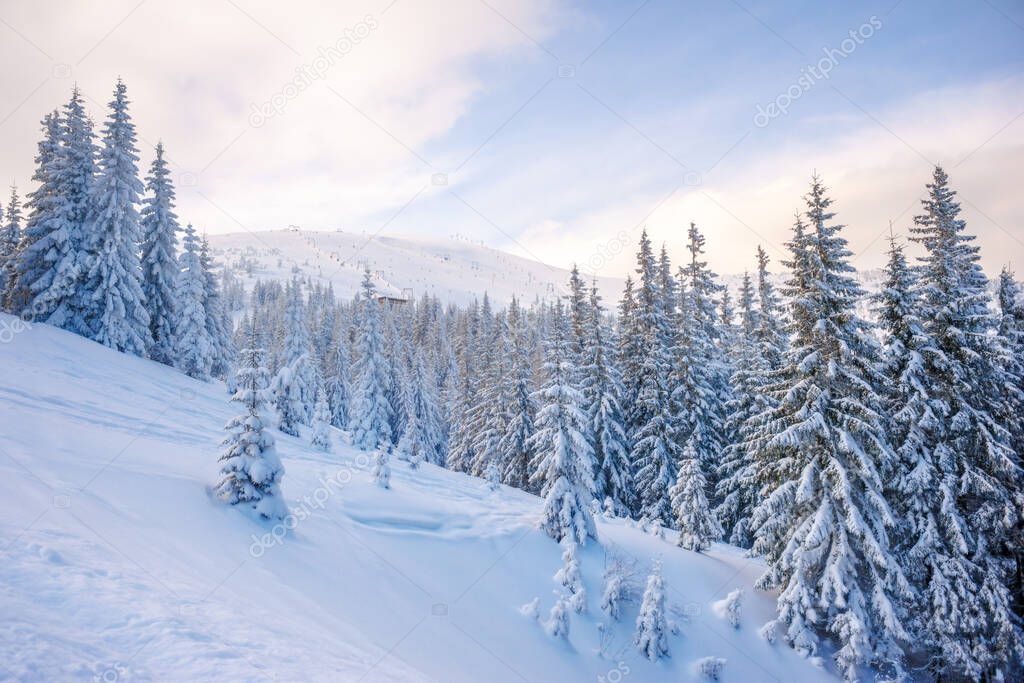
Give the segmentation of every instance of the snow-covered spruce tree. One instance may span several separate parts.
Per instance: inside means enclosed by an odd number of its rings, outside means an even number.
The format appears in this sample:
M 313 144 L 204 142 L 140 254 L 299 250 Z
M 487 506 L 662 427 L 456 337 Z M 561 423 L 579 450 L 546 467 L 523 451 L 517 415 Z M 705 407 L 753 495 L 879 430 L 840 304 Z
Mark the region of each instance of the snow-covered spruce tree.
M 441 461 L 443 436 L 436 381 L 432 372 L 428 371 L 423 349 L 413 348 L 410 352 L 412 356 L 412 368 L 406 395 L 406 425 L 397 449 L 406 455 L 410 463 L 415 466 L 421 461 L 437 464 Z
M 758 245 L 757 252 L 758 269 L 757 281 L 758 311 L 753 335 L 756 341 L 758 357 L 764 360 L 766 371 L 770 373 L 779 370 L 783 365 L 784 361 L 783 357 L 787 347 L 787 337 L 781 304 L 771 281 L 771 275 L 768 270 L 769 258 L 762 247 Z
M 204 381 L 209 379 L 212 360 L 212 348 L 205 320 L 206 313 L 203 306 L 204 282 L 200 260 L 198 239 L 192 225 L 188 224 L 184 232 L 182 252 L 180 256 L 176 287 L 175 318 L 173 334 L 174 343 L 173 354 L 176 367 L 189 376 Z
M 1020 624 L 1012 612 L 1009 576 L 1013 565 L 1008 548 L 1018 541 L 1023 503 L 1020 486 L 1021 471 L 1009 443 L 1011 436 L 992 414 L 998 406 L 1005 375 L 999 364 L 1000 352 L 984 274 L 978 263 L 978 248 L 973 245 L 946 173 L 937 166 L 920 216 L 916 216 L 911 238 L 925 246 L 926 254 L 921 261 L 917 303 L 924 339 L 918 352 L 924 365 L 920 390 L 924 398 L 906 408 L 917 411 L 901 447 L 910 460 L 902 462 L 895 499 L 906 525 L 902 537 L 908 541 L 907 571 L 917 590 L 915 643 L 930 656 L 929 668 L 942 677 L 996 680 L 1011 673 L 1024 657 Z
M 390 420 L 394 411 L 386 395 L 388 380 L 387 362 L 384 355 L 380 308 L 371 274 L 367 269 L 363 277 L 356 345 L 357 359 L 353 368 L 356 381 L 350 413 L 353 445 L 364 450 L 370 450 L 381 447 L 392 440 Z
M 467 472 L 475 458 L 473 422 L 474 410 L 478 400 L 481 367 L 478 358 L 478 347 L 482 345 L 480 338 L 480 317 L 479 304 L 475 300 L 459 319 L 459 332 L 457 341 L 458 365 L 458 380 L 449 393 L 449 403 L 451 419 L 447 460 L 447 467 L 456 471 Z
M 90 189 L 88 216 L 83 244 L 85 258 L 77 298 L 81 305 L 83 333 L 95 341 L 121 352 L 143 356 L 151 345 L 148 314 L 145 307 L 139 251 L 141 236 L 137 206 L 143 187 L 138 177 L 135 127 L 130 118 L 125 84 L 118 79 L 108 120 L 104 123 L 103 146 L 98 158 L 96 177 Z
M 491 461 L 496 462 L 499 472 L 503 467 L 500 443 L 505 433 L 510 414 L 504 391 L 509 351 L 509 336 L 505 316 L 499 312 L 494 319 L 486 345 L 488 359 L 484 366 L 479 402 L 472 416 L 474 436 L 473 447 L 475 455 L 469 472 L 475 476 L 484 477 Z
M 565 296 L 570 338 L 570 353 L 572 354 L 573 370 L 577 374 L 573 380 L 575 384 L 580 384 L 582 370 L 586 364 L 586 355 L 587 337 L 591 327 L 590 322 L 593 313 L 588 309 L 590 303 L 588 289 L 585 282 L 580 275 L 577 265 L 573 264 L 569 279 L 569 293 Z
M 1024 412 L 1024 298 L 1019 284 L 1007 266 L 1001 270 L 997 293 L 999 317 L 998 331 L 1003 351 L 1003 364 L 1007 379 L 1004 385 L 1004 399 L 999 417 L 1010 432 L 1018 466 L 1024 461 L 1024 421 L 1020 417 Z M 1017 614 L 1024 614 L 1024 528 L 1020 524 L 1007 546 L 1015 568 L 1010 581 L 1010 588 L 1013 593 Z
M 286 290 L 285 327 L 284 345 L 282 351 L 282 363 L 290 368 L 289 379 L 290 393 L 287 398 L 278 400 L 279 414 L 283 409 L 281 402 L 285 400 L 292 406 L 289 410 L 293 413 L 288 421 L 300 424 L 308 424 L 316 394 L 316 371 L 310 356 L 312 350 L 309 333 L 305 321 L 305 310 L 302 293 L 302 286 L 297 278 L 293 278 Z
M 408 359 L 409 342 L 404 333 L 407 328 L 401 324 L 401 330 L 397 319 L 407 307 L 396 309 L 382 308 L 382 318 L 384 337 L 385 363 L 387 374 L 386 397 L 393 410 L 390 420 L 391 438 L 392 444 L 397 445 L 408 421 L 406 410 L 408 403 L 407 395 L 410 381 L 410 366 Z M 399 457 L 404 458 L 406 453 L 398 452 Z
M 381 488 L 386 489 L 390 489 L 390 461 L 391 451 L 393 447 L 391 443 L 387 442 L 382 444 L 376 448 L 375 459 L 372 474 L 375 483 Z
M 13 287 L 14 276 L 15 272 L 14 267 L 18 254 L 22 228 L 22 216 L 21 205 L 16 186 L 12 184 L 10 199 L 6 208 L 5 220 L 0 220 L 0 310 L 4 309 L 7 304 L 9 294 Z
M 43 120 L 45 138 L 39 143 L 34 179 L 40 186 L 27 197 L 28 218 L 15 267 L 15 279 L 9 309 L 31 320 L 49 323 L 81 334 L 85 332 L 81 327 L 77 302 L 75 298 L 83 257 L 81 253 L 95 167 L 96 150 L 90 121 L 85 113 L 80 92 L 75 87 L 62 115 L 55 111 Z
M 609 553 L 606 549 L 605 559 L 604 580 L 600 609 L 615 621 L 621 620 L 623 603 L 628 600 L 633 589 L 632 582 L 634 560 L 627 561 L 622 555 Z
M 693 222 L 688 230 L 688 246 L 690 261 L 679 273 L 681 281 L 680 331 L 673 355 L 673 369 L 670 382 L 673 408 L 678 426 L 676 437 L 680 445 L 691 442 L 705 472 L 714 472 L 723 448 L 724 397 L 728 394 L 727 381 L 724 376 L 725 368 L 718 344 L 718 328 L 719 322 L 718 303 L 721 287 L 701 257 L 704 252 L 705 239 Z
M 321 388 L 317 395 L 317 400 L 313 411 L 312 426 L 311 445 L 318 450 L 325 452 L 330 452 L 332 448 L 331 444 L 330 427 L 330 414 L 327 400 L 324 392 Z
M 213 350 L 211 372 L 214 377 L 225 378 L 232 364 L 236 350 L 232 337 L 232 322 L 221 293 L 221 288 L 215 268 L 215 264 L 210 253 L 208 242 L 204 234 L 200 242 L 200 260 L 205 282 L 204 306 L 206 313 L 206 322 Z M 307 408 L 311 408 L 313 399 L 312 394 L 307 400 Z
M 636 624 L 634 643 L 642 655 L 653 661 L 670 655 L 667 640 L 668 628 L 665 612 L 665 589 L 660 560 L 656 561 L 648 578 Z
M 305 405 L 302 398 L 301 384 L 294 364 L 285 364 L 280 367 L 273 380 L 271 387 L 277 418 L 277 425 L 279 430 L 284 433 L 296 437 L 300 435 L 299 427 L 306 422 L 305 415 Z
M 507 312 L 509 346 L 508 351 L 509 366 L 505 376 L 503 391 L 508 411 L 508 418 L 498 447 L 503 465 L 502 481 L 508 485 L 524 490 L 529 488 L 530 469 L 533 453 L 530 446 L 536 412 L 536 406 L 531 395 L 531 376 L 530 347 L 524 314 L 515 298 L 513 298 Z
M 901 245 L 891 235 L 885 282 L 879 293 L 873 297 L 883 338 L 883 349 L 879 366 L 883 380 L 882 392 L 888 423 L 889 440 L 897 456 L 893 470 L 883 473 L 898 511 L 901 506 L 899 487 L 906 483 L 892 476 L 899 470 L 925 472 L 918 467 L 930 467 L 925 446 L 930 434 L 938 425 L 930 403 L 925 372 L 925 358 L 935 352 L 924 332 L 920 316 L 917 277 L 908 264 Z
M 625 422 L 620 400 L 623 390 L 622 381 L 614 362 L 610 344 L 603 323 L 603 310 L 595 283 L 591 287 L 589 297 L 589 319 L 585 328 L 582 385 L 588 420 L 588 436 L 594 449 L 596 466 L 595 479 L 595 493 L 599 500 L 610 499 L 615 513 L 622 515 L 627 514 L 635 507 L 629 457 L 629 445 L 625 431 Z
M 332 355 L 333 363 L 327 374 L 326 384 L 331 414 L 331 424 L 340 429 L 347 429 L 349 422 L 349 407 L 352 399 L 351 380 L 351 363 L 349 355 L 349 346 L 344 334 L 339 332 L 336 338 Z
M 540 407 L 535 420 L 535 432 L 529 441 L 534 454 L 532 482 L 542 484 L 541 495 L 545 498 L 539 527 L 552 538 L 560 542 L 567 537 L 582 546 L 589 537 L 596 537 L 596 530 L 591 511 L 591 502 L 594 497 L 593 470 L 593 452 L 585 436 L 586 416 L 581 408 L 583 397 L 578 389 L 570 385 L 570 342 L 568 326 L 560 300 L 556 302 L 550 337 L 545 344 L 544 385 L 532 396 Z
M 707 485 L 702 470 L 702 466 L 693 443 L 689 441 L 684 449 L 675 484 L 670 492 L 673 514 L 679 533 L 677 545 L 685 549 L 700 553 L 709 548 L 712 542 L 722 537 L 722 528 L 708 504 L 705 491 Z
M 640 332 L 637 317 L 636 298 L 632 274 L 627 274 L 623 294 L 618 306 L 616 358 L 623 379 L 622 404 L 625 410 L 624 414 L 626 435 L 629 440 L 637 425 L 633 423 L 633 411 L 628 408 L 634 404 L 639 391 L 640 365 L 642 360 L 643 336 Z
M 1004 384 L 1003 401 L 998 416 L 1005 427 L 1011 432 L 1013 450 L 1017 453 L 1018 462 L 1024 458 L 1024 419 L 1019 418 L 1024 412 L 1024 297 L 1012 271 L 1007 266 L 1001 270 L 997 288 L 996 300 L 999 318 L 997 328 L 997 332 L 1002 351 L 1000 362 L 1007 378 Z
M 720 501 L 714 512 L 730 544 L 742 547 L 750 547 L 749 517 L 759 498 L 753 455 L 746 442 L 748 420 L 764 411 L 765 407 L 760 399 L 761 389 L 756 377 L 764 364 L 756 352 L 754 332 L 758 325 L 758 314 L 754 301 L 753 284 L 748 272 L 744 274 L 739 295 L 740 325 L 734 336 L 732 386 L 731 399 L 725 406 L 727 417 L 725 432 L 731 436 L 717 468 L 716 498 Z
M 179 268 L 176 256 L 177 233 L 180 228 L 174 210 L 175 193 L 166 161 L 162 142 L 158 142 L 155 149 L 156 154 L 146 178 L 146 195 L 140 214 L 140 224 L 142 235 L 141 255 L 142 287 L 146 309 L 149 316 L 149 327 L 152 344 L 149 350 L 149 358 L 167 365 L 174 365 L 175 357 L 174 327 L 176 318 L 175 311 L 175 288 Z
M 501 484 L 501 475 L 500 466 L 497 459 L 493 459 L 488 462 L 484 475 L 484 479 L 487 481 L 489 490 L 494 491 L 500 490 Z
M 586 612 L 586 591 L 582 576 L 578 554 L 578 547 L 572 539 L 567 537 L 563 544 L 565 549 L 562 556 L 563 566 L 555 573 L 554 580 L 566 589 L 569 596 L 567 602 L 577 614 Z
M 890 548 L 889 537 L 896 523 L 883 494 L 880 472 L 891 468 L 892 454 L 879 413 L 880 400 L 873 387 L 880 382 L 874 367 L 878 353 L 868 324 L 856 315 L 854 307 L 862 292 L 850 274 L 849 253 L 820 178 L 814 176 L 806 201 L 807 230 L 797 229 L 790 244 L 792 277 L 787 285 L 794 341 L 781 379 L 770 389 L 779 404 L 760 419 L 772 461 L 764 464 L 766 497 L 755 510 L 750 523 L 755 535 L 754 551 L 765 556 L 769 568 L 757 583 L 759 588 L 781 587 L 777 622 L 787 642 L 805 655 L 816 652 L 819 634 L 829 633 L 839 646 L 834 658 L 846 679 L 856 681 L 860 667 L 868 664 L 900 670 L 900 642 L 909 637 L 898 616 L 900 602 L 909 597 L 909 589 Z
M 545 624 L 545 630 L 550 637 L 568 640 L 570 628 L 569 609 L 568 600 L 564 597 L 559 597 L 550 611 L 548 620 Z
M 731 543 L 749 548 L 754 541 L 748 520 L 753 510 L 762 500 L 765 484 L 776 481 L 770 471 L 778 454 L 770 445 L 773 430 L 764 428 L 762 417 L 770 414 L 779 403 L 769 388 L 784 377 L 785 352 L 788 348 L 788 341 L 781 304 L 768 271 L 769 258 L 763 248 L 757 247 L 757 292 L 758 304 L 752 336 L 751 363 L 740 379 L 746 388 L 741 393 L 754 402 L 746 408 L 747 416 L 739 430 L 737 441 L 752 461 L 751 507 L 747 512 L 744 526 L 735 525 L 729 538 Z M 805 230 L 802 219 L 798 215 L 794 227 L 793 244 L 800 243 Z M 780 534 L 787 528 L 785 524 L 775 524 L 773 533 Z
M 231 399 L 245 406 L 246 412 L 230 421 L 225 428 L 229 433 L 223 444 L 226 448 L 220 458 L 222 478 L 216 489 L 216 494 L 231 505 L 247 505 L 265 518 L 281 519 L 288 513 L 280 491 L 284 468 L 276 452 L 273 435 L 265 428 L 263 413 L 265 407 L 264 394 L 267 384 L 267 372 L 262 362 L 263 350 L 256 347 L 256 330 L 253 324 L 250 331 L 248 347 L 241 352 L 240 366 L 236 374 L 238 389 Z
M 643 231 L 637 257 L 640 282 L 636 297 L 632 328 L 622 332 L 637 337 L 630 345 L 634 346 L 640 362 L 635 365 L 636 393 L 626 418 L 631 425 L 632 448 L 630 454 L 638 503 L 638 513 L 643 518 L 666 526 L 671 524 L 671 508 L 668 493 L 675 479 L 675 467 L 679 454 L 667 381 L 670 363 L 669 350 L 666 346 L 668 324 L 659 285 L 659 273 L 647 234 Z

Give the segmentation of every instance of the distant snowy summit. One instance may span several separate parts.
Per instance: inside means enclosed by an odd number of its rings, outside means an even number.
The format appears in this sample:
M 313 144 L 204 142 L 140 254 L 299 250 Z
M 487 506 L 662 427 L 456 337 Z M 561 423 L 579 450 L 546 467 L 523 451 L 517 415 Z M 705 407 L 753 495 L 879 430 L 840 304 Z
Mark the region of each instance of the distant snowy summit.
M 332 285 L 337 296 L 350 297 L 357 293 L 364 269 L 369 269 L 382 296 L 398 300 L 436 295 L 444 304 L 466 305 L 486 293 L 495 305 L 504 306 L 515 296 L 524 303 L 561 296 L 569 275 L 568 270 L 481 245 L 457 239 L 383 236 L 365 232 L 304 230 L 293 226 L 284 229 L 233 233 L 207 236 L 215 257 L 240 277 L 248 289 L 256 279 L 285 280 L 295 275 Z M 616 276 L 598 276 L 597 283 L 601 296 L 613 306 L 621 299 L 625 278 Z M 880 269 L 857 272 L 856 277 L 867 291 L 877 291 L 882 277 Z M 742 274 L 723 274 L 719 281 L 735 293 L 742 278 Z M 780 264 L 773 264 L 773 278 L 779 286 L 787 277 Z M 589 273 L 582 272 L 583 278 L 589 281 Z
M 317 231 L 289 228 L 281 230 L 235 233 L 209 236 L 214 255 L 248 285 L 257 279 L 286 279 L 294 275 L 332 284 L 337 295 L 349 297 L 356 293 L 365 268 L 373 274 L 378 291 L 389 298 L 402 299 L 419 298 L 425 293 L 450 304 L 465 305 L 486 292 L 495 304 L 503 306 L 514 296 L 524 302 L 561 296 L 570 271 L 477 244 L 452 239 L 395 237 L 343 231 Z M 597 277 L 598 288 L 607 300 L 618 301 L 625 280 L 616 277 Z

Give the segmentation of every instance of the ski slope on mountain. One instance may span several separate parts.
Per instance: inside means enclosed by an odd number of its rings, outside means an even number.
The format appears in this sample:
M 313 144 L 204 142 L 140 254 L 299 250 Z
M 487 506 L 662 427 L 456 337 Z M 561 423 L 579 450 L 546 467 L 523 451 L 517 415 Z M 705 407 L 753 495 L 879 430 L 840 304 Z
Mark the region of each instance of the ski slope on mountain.
M 620 519 L 598 519 L 600 543 L 590 542 L 581 555 L 589 611 L 572 617 L 569 642 L 552 639 L 520 607 L 538 597 L 542 622 L 553 603 L 562 550 L 535 528 L 540 499 L 509 488 L 492 493 L 481 480 L 427 465 L 416 470 L 394 461 L 390 491 L 371 484 L 367 455 L 343 445 L 344 435 L 334 431 L 335 454 L 312 451 L 300 440 L 274 432 L 286 471 L 282 487 L 293 516 L 277 528 L 209 497 L 208 487 L 216 481 L 222 426 L 237 409 L 229 403 L 222 384 L 203 384 L 150 361 L 118 354 L 74 335 L 39 324 L 20 332 L 4 314 L 0 396 L 0 681 L 698 681 L 697 661 L 708 656 L 726 660 L 720 680 L 801 682 L 832 679 L 830 674 L 783 645 L 764 642 L 757 629 L 774 615 L 774 597 L 751 589 L 762 564 L 723 544 L 704 555 L 687 552 Z M 630 643 L 639 600 L 628 603 L 622 622 L 610 622 L 599 609 L 606 550 L 634 563 L 639 590 L 655 557 L 663 560 L 670 614 L 679 631 L 669 637 L 670 658 L 650 663 Z M 732 627 L 715 604 L 739 586 L 746 590 L 738 629 Z M 597 623 L 607 623 L 603 640 Z
M 215 256 L 245 278 L 247 287 L 255 279 L 284 279 L 296 274 L 333 285 L 337 295 L 348 298 L 356 293 L 365 267 L 374 273 L 378 290 L 389 296 L 418 298 L 425 293 L 438 296 L 441 302 L 465 305 L 486 292 L 494 302 L 504 305 L 515 295 L 527 303 L 560 295 L 570 273 L 566 270 L 473 243 L 449 239 L 407 238 L 338 231 L 331 232 L 289 229 L 208 236 Z M 603 296 L 613 301 L 621 295 L 622 278 L 600 277 L 596 280 Z M 239 267 L 241 257 L 252 264 L 249 270 Z
M 259 232 L 243 232 L 207 236 L 217 261 L 230 266 L 248 290 L 256 279 L 285 280 L 296 274 L 326 284 L 331 282 L 338 297 L 350 298 L 357 293 L 364 269 L 370 268 L 379 293 L 398 298 L 419 298 L 424 293 L 435 295 L 444 303 L 466 305 L 486 293 L 497 306 L 504 307 L 514 295 L 527 304 L 537 299 L 548 300 L 565 294 L 570 271 L 470 242 L 457 240 L 376 236 L 358 233 L 287 229 Z M 621 298 L 625 280 L 621 277 L 601 276 L 595 280 L 606 305 L 613 306 Z M 855 274 L 867 292 L 876 292 L 881 285 L 882 271 L 866 270 Z M 719 279 L 735 296 L 741 284 L 742 274 L 724 274 Z M 772 279 L 777 288 L 787 279 L 779 264 L 774 265 Z M 858 302 L 859 313 L 870 319 L 874 315 L 867 302 Z M 584 279 L 589 280 L 585 255 L 581 257 L 580 266 Z

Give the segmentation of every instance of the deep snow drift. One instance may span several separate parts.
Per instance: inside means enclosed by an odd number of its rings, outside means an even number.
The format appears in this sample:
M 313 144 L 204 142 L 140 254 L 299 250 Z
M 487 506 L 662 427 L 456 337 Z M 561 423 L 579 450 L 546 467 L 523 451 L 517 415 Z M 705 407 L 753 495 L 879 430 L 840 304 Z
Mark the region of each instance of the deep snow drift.
M 274 432 L 286 471 L 283 488 L 291 512 L 287 530 L 256 521 L 208 496 L 208 487 L 216 481 L 223 423 L 239 409 L 229 403 L 222 384 L 201 384 L 161 365 L 121 354 L 42 324 L 17 333 L 10 315 L 0 316 L 0 368 L 0 601 L 0 681 L 81 681 L 297 681 L 660 681 L 699 680 L 698 659 L 724 658 L 721 681 L 806 681 L 832 678 L 781 644 L 767 644 L 756 632 L 774 613 L 774 597 L 751 589 L 761 564 L 724 545 L 703 556 L 676 548 L 672 534 L 660 540 L 620 520 L 598 520 L 600 544 L 591 541 L 580 555 L 588 598 L 586 615 L 572 614 L 569 643 L 553 639 L 519 608 L 538 597 L 542 622 L 553 604 L 562 548 L 534 528 L 540 499 L 508 488 L 492 493 L 483 481 L 424 464 L 417 471 L 394 461 L 390 491 L 371 483 L 367 455 L 342 445 L 343 435 L 334 431 L 335 454 L 317 453 L 300 440 Z M 653 559 L 662 558 L 670 615 L 680 632 L 669 636 L 670 658 L 653 663 L 643 659 L 630 642 L 640 597 L 626 606 L 621 622 L 612 622 L 598 609 L 607 551 L 634 565 L 636 590 L 641 590 Z M 740 586 L 745 590 L 737 629 L 732 626 L 722 600 Z

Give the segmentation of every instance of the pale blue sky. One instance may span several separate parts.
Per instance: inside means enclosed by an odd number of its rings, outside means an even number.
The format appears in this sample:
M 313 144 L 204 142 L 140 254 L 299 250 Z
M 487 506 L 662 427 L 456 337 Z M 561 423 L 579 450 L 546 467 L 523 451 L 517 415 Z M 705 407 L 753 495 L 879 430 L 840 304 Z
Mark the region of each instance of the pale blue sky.
M 577 260 L 618 276 L 628 270 L 639 224 L 681 257 L 684 226 L 694 219 L 707 231 L 710 261 L 724 273 L 746 268 L 759 241 L 778 254 L 808 177 L 815 168 L 832 188 L 860 266 L 879 266 L 889 219 L 904 232 L 933 161 L 947 165 L 991 270 L 1006 260 L 1024 261 L 1021 154 L 1024 144 L 1024 5 L 1004 0 L 949 2 L 607 2 L 514 1 L 287 3 L 218 0 L 167 5 L 153 1 L 55 5 L 0 1 L 0 52 L 7 111 L 0 112 L 0 173 L 26 183 L 41 114 L 63 101 L 73 79 L 82 85 L 98 118 L 117 74 L 124 75 L 134 102 L 145 164 L 152 157 L 148 145 L 162 137 L 179 174 L 179 214 L 211 232 L 268 229 L 288 224 L 409 235 L 460 235 L 561 265 Z M 327 71 L 254 128 L 252 110 L 280 95 L 299 67 L 314 65 L 317 50 L 357 31 L 363 33 Z M 798 81 L 829 49 L 836 51 L 829 77 Z M 754 118 L 791 88 L 799 93 L 783 116 Z M 619 251 L 616 235 L 630 242 Z

